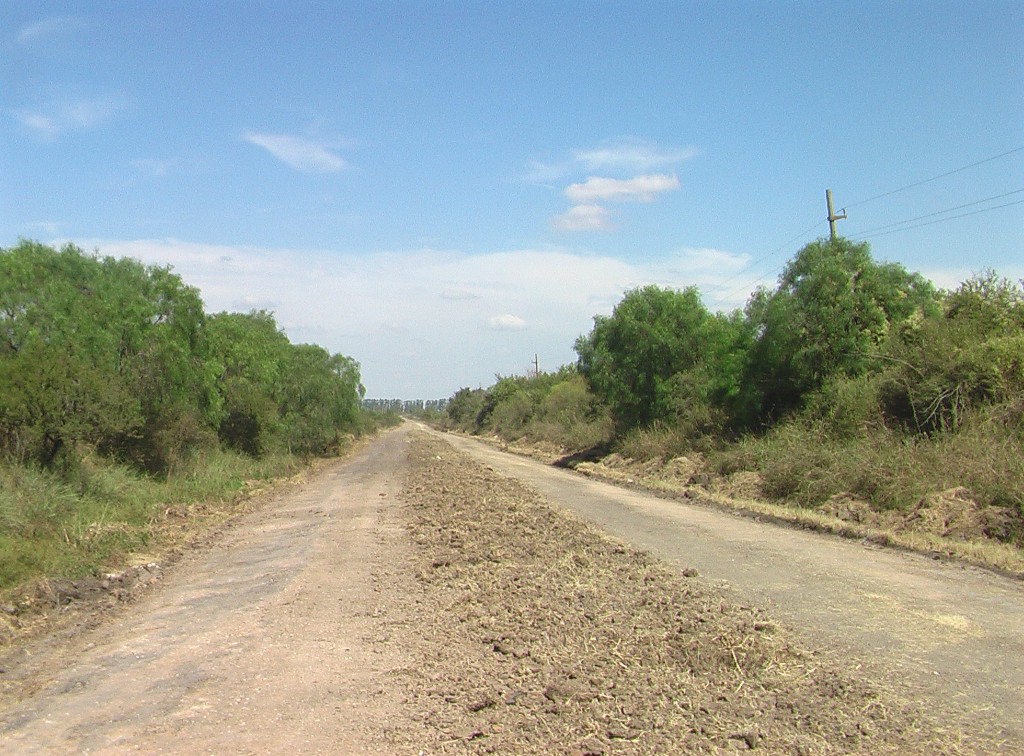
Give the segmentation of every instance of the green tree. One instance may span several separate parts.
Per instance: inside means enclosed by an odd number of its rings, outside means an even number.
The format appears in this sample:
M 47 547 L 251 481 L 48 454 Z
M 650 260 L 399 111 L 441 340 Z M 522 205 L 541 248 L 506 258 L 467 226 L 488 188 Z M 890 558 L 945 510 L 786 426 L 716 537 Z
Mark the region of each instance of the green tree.
M 448 403 L 446 412 L 449 419 L 455 426 L 464 430 L 476 430 L 476 421 L 483 408 L 486 393 L 482 388 L 474 389 L 463 387 L 456 392 Z
M 524 377 L 511 376 L 505 377 L 497 376 L 496 383 L 486 390 L 483 401 L 475 421 L 477 431 L 490 430 L 514 435 L 525 427 L 532 412 L 532 402 L 526 387 L 528 382 Z
M 691 371 L 707 359 L 720 342 L 715 335 L 723 323 L 706 310 L 694 286 L 681 291 L 649 286 L 628 291 L 610 317 L 596 316 L 591 334 L 576 339 L 579 372 L 585 376 L 596 396 L 610 407 L 617 427 L 621 431 L 643 426 L 661 418 L 666 410 L 666 394 L 673 393 L 674 387 L 669 385 L 677 374 Z
M 558 370 L 555 381 L 538 401 L 530 431 L 531 436 L 535 435 L 540 440 L 554 441 L 572 452 L 585 450 L 607 442 L 611 438 L 612 424 L 608 410 L 590 390 L 583 376 L 573 367 Z
M 317 345 L 302 344 L 294 345 L 287 351 L 283 367 L 279 413 L 281 434 L 288 449 L 293 452 L 307 454 L 323 454 L 337 446 L 342 432 L 355 430 L 357 421 L 362 388 L 359 382 L 359 368 L 357 363 L 340 355 L 332 355 Z
M 150 470 L 166 470 L 193 449 L 215 442 L 214 430 L 220 419 L 222 403 L 216 389 L 206 338 L 206 317 L 198 290 L 186 284 L 166 267 L 147 267 L 136 261 L 107 258 L 102 261 L 102 289 L 95 294 L 107 311 L 117 357 L 116 370 L 123 385 L 140 403 L 142 423 L 138 430 L 113 439 L 110 445 L 115 452 Z
M 256 311 L 246 314 L 221 312 L 209 318 L 207 328 L 211 357 L 217 369 L 216 384 L 223 406 L 218 432 L 220 439 L 229 447 L 257 457 L 270 449 L 280 429 L 279 401 L 284 389 L 284 371 L 290 343 L 284 333 L 280 331 L 272 315 L 265 311 Z
M 143 422 L 139 400 L 133 396 L 118 370 L 117 330 L 121 320 L 112 316 L 101 293 L 104 287 L 102 264 L 70 244 L 60 251 L 32 242 L 24 241 L 0 254 L 0 431 L 9 451 L 50 464 L 62 453 L 79 442 L 98 443 L 114 435 L 136 432 Z
M 93 257 L 70 244 L 59 251 L 25 240 L 11 249 L 0 250 L 0 442 L 6 452 L 50 465 L 69 450 L 83 443 L 149 471 L 167 471 L 193 451 L 221 440 L 227 445 L 257 455 L 276 444 L 307 452 L 326 451 L 344 429 L 357 429 L 361 391 L 358 363 L 311 345 L 292 346 L 268 313 L 205 315 L 199 293 L 166 268 L 146 266 L 136 260 Z
M 918 432 L 956 430 L 971 412 L 985 406 L 1003 405 L 1007 418 L 1018 423 L 1024 412 L 1024 281 L 1019 286 L 989 271 L 975 276 L 944 296 L 942 313 L 905 327 L 887 350 L 889 360 L 882 391 L 886 410 L 890 416 L 902 421 Z
M 938 312 L 936 290 L 923 277 L 896 264 L 880 264 L 871 259 L 868 244 L 839 239 L 816 241 L 804 247 L 782 272 L 776 292 L 761 290 L 754 294 L 746 310 L 756 336 L 746 366 L 746 382 L 757 394 L 757 417 L 762 422 L 769 422 L 801 406 L 805 397 L 835 375 L 856 376 L 881 366 L 882 349 L 892 330 L 911 319 Z

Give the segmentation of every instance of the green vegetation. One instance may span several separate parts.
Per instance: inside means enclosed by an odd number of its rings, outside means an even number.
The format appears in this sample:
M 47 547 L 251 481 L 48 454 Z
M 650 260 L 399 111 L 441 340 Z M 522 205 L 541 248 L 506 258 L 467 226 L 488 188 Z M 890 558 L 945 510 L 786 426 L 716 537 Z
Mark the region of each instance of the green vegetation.
M 454 395 L 447 405 L 447 422 L 451 426 L 475 433 L 495 433 L 508 440 L 526 439 L 530 441 L 558 444 L 568 452 L 584 451 L 608 442 L 612 436 L 612 422 L 610 414 L 589 389 L 583 376 L 573 367 L 565 367 L 555 373 L 542 373 L 531 378 L 515 377 L 500 377 L 495 385 L 486 390 L 463 388 Z
M 312 345 L 292 345 L 268 312 L 205 314 L 199 293 L 166 268 L 145 266 L 138 261 L 90 256 L 71 244 L 59 250 L 25 240 L 0 251 L 0 590 L 39 575 L 82 575 L 118 561 L 133 551 L 147 550 L 164 514 L 173 506 L 235 496 L 246 482 L 291 472 L 303 458 L 334 453 L 370 422 L 360 410 L 361 389 L 358 363 Z
M 744 310 L 724 315 L 707 312 L 695 288 L 678 291 L 651 286 L 628 291 L 610 316 L 596 316 L 592 331 L 576 341 L 578 364 L 554 374 L 525 378 L 501 378 L 490 389 L 461 389 L 448 404 L 448 423 L 471 432 L 560 443 L 568 452 L 582 452 L 589 443 L 640 461 L 686 455 L 701 460 L 703 479 L 755 473 L 759 496 L 808 508 L 826 507 L 838 496 L 851 497 L 880 513 L 918 513 L 928 496 L 956 489 L 947 499 L 978 511 L 976 536 L 1024 546 L 1024 287 L 985 271 L 951 291 L 936 291 L 922 276 L 872 259 L 867 245 L 840 239 L 810 243 L 785 267 L 775 290 L 757 290 Z M 551 396 L 565 398 L 568 415 L 551 414 L 548 405 Z M 575 423 L 553 422 L 558 417 L 573 417 Z
M 255 459 L 235 452 L 212 449 L 194 459 L 189 469 L 164 478 L 145 474 L 100 456 L 82 459 L 72 476 L 32 465 L 0 465 L 0 591 L 43 576 L 77 578 L 119 568 L 134 554 L 149 559 L 181 538 L 196 535 L 193 531 L 205 521 L 217 521 L 237 510 L 239 500 L 257 483 L 297 472 L 301 463 L 298 458 L 281 454 Z

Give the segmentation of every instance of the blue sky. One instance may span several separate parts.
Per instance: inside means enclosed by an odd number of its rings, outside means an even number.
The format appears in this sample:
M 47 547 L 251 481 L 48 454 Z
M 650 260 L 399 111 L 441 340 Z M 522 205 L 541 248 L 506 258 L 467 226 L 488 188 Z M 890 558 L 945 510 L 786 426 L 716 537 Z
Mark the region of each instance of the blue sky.
M 536 353 L 543 370 L 573 361 L 572 342 L 635 285 L 699 286 L 712 310 L 741 307 L 755 286 L 769 285 L 802 245 L 826 233 L 825 188 L 848 213 L 838 232 L 869 241 L 876 259 L 896 261 L 948 287 L 988 266 L 1011 278 L 1024 278 L 1024 5 L 1017 2 L 509 2 L 260 2 L 60 3 L 8 0 L 0 8 L 0 247 L 23 237 L 168 265 L 202 291 L 208 311 L 270 309 L 294 342 L 313 342 L 359 360 L 369 397 L 433 398 L 528 370 Z

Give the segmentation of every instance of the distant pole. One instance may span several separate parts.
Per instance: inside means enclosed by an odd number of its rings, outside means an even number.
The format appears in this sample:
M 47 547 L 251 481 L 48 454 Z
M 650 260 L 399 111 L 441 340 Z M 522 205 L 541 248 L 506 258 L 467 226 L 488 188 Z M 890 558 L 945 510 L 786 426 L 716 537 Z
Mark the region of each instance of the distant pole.
M 828 219 L 830 227 L 830 238 L 833 242 L 836 238 L 835 220 L 846 219 L 845 208 L 841 215 L 834 214 L 832 194 L 831 189 L 826 189 L 826 195 L 828 215 Z
M 539 376 L 539 355 L 535 353 L 534 366 L 534 377 Z

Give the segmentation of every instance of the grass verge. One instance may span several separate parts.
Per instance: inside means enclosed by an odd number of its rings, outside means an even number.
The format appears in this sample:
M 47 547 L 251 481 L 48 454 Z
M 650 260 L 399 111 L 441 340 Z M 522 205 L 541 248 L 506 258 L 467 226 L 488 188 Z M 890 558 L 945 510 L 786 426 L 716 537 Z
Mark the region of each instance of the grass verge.
M 269 481 L 296 473 L 304 464 L 294 456 L 280 455 L 257 460 L 231 452 L 215 451 L 194 459 L 190 468 L 165 479 L 148 477 L 102 458 L 87 456 L 73 472 L 61 475 L 24 466 L 0 465 L 0 595 L 8 599 L 34 582 L 45 579 L 89 577 L 122 568 L 172 546 L 184 534 L 236 511 L 239 502 Z

